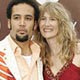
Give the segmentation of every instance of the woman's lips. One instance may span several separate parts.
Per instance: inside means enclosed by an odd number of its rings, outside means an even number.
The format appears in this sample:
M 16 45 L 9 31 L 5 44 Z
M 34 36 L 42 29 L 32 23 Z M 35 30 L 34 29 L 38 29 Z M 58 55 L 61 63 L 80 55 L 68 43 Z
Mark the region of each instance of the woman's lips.
M 48 28 L 44 28 L 43 31 L 48 32 L 52 31 L 54 29 Z

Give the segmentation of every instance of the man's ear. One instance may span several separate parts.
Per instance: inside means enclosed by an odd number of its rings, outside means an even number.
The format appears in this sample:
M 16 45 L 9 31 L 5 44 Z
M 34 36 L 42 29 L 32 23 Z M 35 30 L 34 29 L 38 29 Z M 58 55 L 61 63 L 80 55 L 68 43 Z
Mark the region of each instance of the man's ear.
M 35 21 L 33 30 L 35 30 L 33 31 L 37 30 L 38 24 L 38 23 L 39 22 Z
M 1 28 L 1 20 L 0 22 L 0 30 Z
M 8 21 L 8 29 L 11 29 L 11 22 L 9 18 Z

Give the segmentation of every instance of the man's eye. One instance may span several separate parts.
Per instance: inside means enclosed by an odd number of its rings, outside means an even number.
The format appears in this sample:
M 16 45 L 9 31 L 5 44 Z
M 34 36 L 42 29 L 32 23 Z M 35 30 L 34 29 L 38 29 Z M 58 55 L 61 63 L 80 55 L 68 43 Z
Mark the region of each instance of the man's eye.
M 28 20 L 32 20 L 32 18 L 28 17 L 24 19 Z
M 45 20 L 47 18 L 42 17 L 44 18 L 39 19 L 41 20 Z
M 16 20 L 20 18 L 18 17 L 14 17 L 15 20 L 16 18 Z

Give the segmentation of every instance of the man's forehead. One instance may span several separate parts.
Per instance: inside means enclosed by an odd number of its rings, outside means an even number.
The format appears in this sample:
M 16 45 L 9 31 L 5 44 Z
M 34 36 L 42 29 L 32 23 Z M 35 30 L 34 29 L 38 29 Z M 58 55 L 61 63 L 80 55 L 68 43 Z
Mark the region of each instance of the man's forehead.
M 12 10 L 12 15 L 17 15 L 30 16 L 34 16 L 34 8 L 26 4 L 19 4 L 15 6 L 14 6 Z
M 31 6 L 27 4 L 19 4 L 14 6 L 13 5 L 12 12 L 12 13 L 19 14 L 28 14 L 33 15 L 34 13 L 34 8 Z

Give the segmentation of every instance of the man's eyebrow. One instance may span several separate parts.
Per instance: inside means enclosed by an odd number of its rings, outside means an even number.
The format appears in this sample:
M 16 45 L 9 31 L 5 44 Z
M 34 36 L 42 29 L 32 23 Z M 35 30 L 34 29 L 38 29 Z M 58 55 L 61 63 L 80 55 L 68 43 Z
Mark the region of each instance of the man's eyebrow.
M 22 16 L 19 14 L 14 14 L 13 17 L 18 16 Z M 25 15 L 25 17 L 32 17 L 34 16 L 27 14 L 29 15 Z
M 13 17 L 17 16 L 21 16 L 18 14 L 14 14 Z
M 31 15 L 24 15 L 27 17 L 34 17 Z

